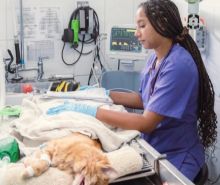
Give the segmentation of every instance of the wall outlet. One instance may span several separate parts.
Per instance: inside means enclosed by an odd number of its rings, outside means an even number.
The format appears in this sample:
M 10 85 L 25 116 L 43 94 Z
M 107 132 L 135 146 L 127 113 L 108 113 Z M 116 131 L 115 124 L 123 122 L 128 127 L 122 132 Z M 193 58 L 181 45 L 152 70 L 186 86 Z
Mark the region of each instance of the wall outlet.
M 206 50 L 207 38 L 207 30 L 205 25 L 200 25 L 200 27 L 196 29 L 190 29 L 189 32 L 192 37 L 197 45 L 200 51 L 200 52 L 204 52 Z
M 87 1 L 77 1 L 77 7 L 80 7 L 89 6 L 89 2 Z
M 206 27 L 203 25 L 199 25 L 201 26 L 197 29 L 196 30 L 196 35 L 195 40 L 197 45 L 201 52 L 205 51 L 206 47 L 207 33 Z

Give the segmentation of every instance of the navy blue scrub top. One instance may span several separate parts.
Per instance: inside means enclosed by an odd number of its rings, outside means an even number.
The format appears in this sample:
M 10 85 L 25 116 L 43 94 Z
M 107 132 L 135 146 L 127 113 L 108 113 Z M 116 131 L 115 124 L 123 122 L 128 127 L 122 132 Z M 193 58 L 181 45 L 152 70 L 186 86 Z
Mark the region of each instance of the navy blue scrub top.
M 184 165 L 184 161 L 192 162 L 193 167 L 196 174 L 188 175 L 188 178 L 192 180 L 205 162 L 204 150 L 198 135 L 197 126 L 198 93 L 199 83 L 197 67 L 190 53 L 178 44 L 174 44 L 168 55 L 160 61 L 160 66 L 155 70 L 153 66 L 157 56 L 153 54 L 148 61 L 145 68 L 142 73 L 140 91 L 145 110 L 157 113 L 166 117 L 165 118 L 151 134 L 143 134 L 144 139 L 153 146 L 156 150 L 162 154 L 167 154 L 167 158 L 175 167 L 181 171 L 182 166 Z

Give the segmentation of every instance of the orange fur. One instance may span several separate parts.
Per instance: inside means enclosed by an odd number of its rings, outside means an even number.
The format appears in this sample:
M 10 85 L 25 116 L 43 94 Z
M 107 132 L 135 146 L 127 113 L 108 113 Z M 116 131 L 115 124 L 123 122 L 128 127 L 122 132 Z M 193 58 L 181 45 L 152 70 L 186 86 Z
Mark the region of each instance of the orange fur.
M 24 161 L 25 166 L 33 168 L 34 176 L 39 176 L 44 172 L 51 166 L 56 167 L 69 173 L 75 176 L 75 181 L 74 179 L 73 185 L 107 185 L 109 180 L 116 172 L 111 167 L 105 154 L 102 152 L 100 143 L 96 140 L 89 139 L 89 137 L 79 133 L 74 133 L 69 136 L 64 137 L 59 139 L 53 140 L 47 143 L 46 147 L 41 150 L 36 151 L 31 157 L 27 157 Z M 40 158 L 41 154 L 47 154 L 51 162 L 49 166 L 47 161 Z M 26 169 L 22 174 L 23 178 L 27 178 L 31 176 Z

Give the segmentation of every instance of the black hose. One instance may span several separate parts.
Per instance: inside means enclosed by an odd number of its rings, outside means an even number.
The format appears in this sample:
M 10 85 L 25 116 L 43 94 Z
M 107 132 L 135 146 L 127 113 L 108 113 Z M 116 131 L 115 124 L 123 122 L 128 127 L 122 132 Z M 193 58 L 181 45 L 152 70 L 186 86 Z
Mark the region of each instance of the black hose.
M 14 74 L 15 72 L 15 67 L 13 70 L 11 67 L 12 62 L 13 64 L 14 58 L 12 54 L 11 50 L 7 49 L 9 50 L 7 50 L 10 57 L 10 61 L 8 65 L 8 69 L 7 69 L 9 73 Z
M 20 55 L 19 42 L 16 41 L 15 44 L 15 49 L 16 59 L 16 63 L 17 65 L 20 64 Z

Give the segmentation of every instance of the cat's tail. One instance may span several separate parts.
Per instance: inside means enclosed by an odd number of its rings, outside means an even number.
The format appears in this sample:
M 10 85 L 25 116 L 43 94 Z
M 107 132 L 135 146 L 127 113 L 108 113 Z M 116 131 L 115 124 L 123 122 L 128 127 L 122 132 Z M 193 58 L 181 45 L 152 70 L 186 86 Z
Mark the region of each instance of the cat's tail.
M 35 176 L 39 176 L 46 171 L 50 167 L 51 163 L 50 157 L 49 155 L 44 153 L 40 155 L 40 158 L 36 159 L 38 158 L 28 158 L 25 162 L 24 160 L 25 168 L 21 175 L 23 179 L 25 179 Z

